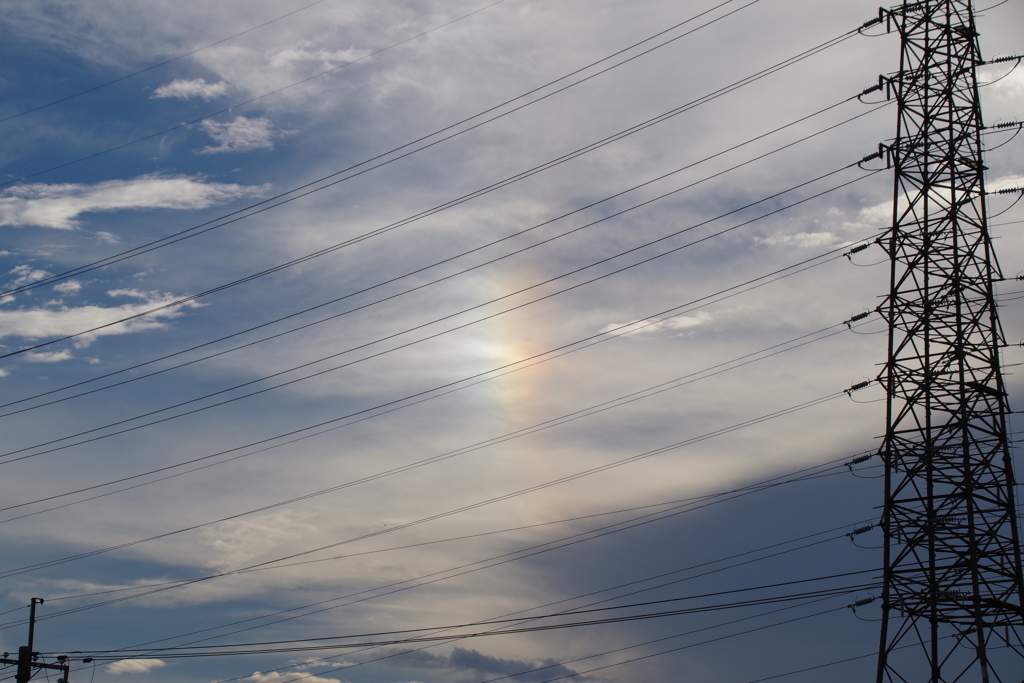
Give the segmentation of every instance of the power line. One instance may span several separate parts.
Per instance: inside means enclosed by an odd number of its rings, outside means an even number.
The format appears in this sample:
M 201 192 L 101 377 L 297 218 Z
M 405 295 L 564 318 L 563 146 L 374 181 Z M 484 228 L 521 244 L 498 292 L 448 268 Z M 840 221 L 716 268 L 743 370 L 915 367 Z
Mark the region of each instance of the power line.
M 134 140 L 78 159 L 0 183 L 1 188 L 85 161 L 137 144 L 198 123 L 308 82 L 337 71 L 351 65 L 382 53 L 467 18 L 505 1 L 497 1 L 467 14 L 401 41 L 358 58 L 275 90 L 225 108 L 218 111 Z
M 595 335 L 598 337 L 603 337 L 603 336 L 608 333 L 603 333 L 600 335 Z M 634 325 L 635 324 L 628 324 L 630 325 L 622 326 L 623 327 L 630 327 Z M 312 426 L 315 427 L 320 426 L 326 423 L 321 423 L 321 425 L 316 425 Z M 232 450 L 237 450 L 240 448 L 244 448 L 245 447 L 239 447 L 239 448 L 231 449 Z M 214 457 L 220 454 L 214 454 L 214 456 L 206 456 L 209 457 Z M 663 313 L 658 316 L 663 315 L 668 312 L 661 312 Z M 755 278 L 754 281 L 755 281 L 762 278 Z M 608 337 L 604 337 L 605 341 Z M 592 343 L 600 343 L 596 341 Z M 572 352 L 570 351 L 566 351 L 566 353 Z M 734 288 L 728 288 L 731 289 L 736 289 Z M 787 269 L 783 269 L 783 270 L 787 270 L 788 268 Z M 224 451 L 227 452 L 231 452 L 229 451 Z M 815 259 L 811 259 L 809 260 L 813 260 Z M 542 355 L 544 354 L 539 354 Z
M 413 403 L 408 403 L 395 407 L 391 408 L 383 413 L 376 413 L 351 422 L 325 429 L 319 432 L 316 432 L 287 441 L 270 446 L 264 448 L 256 451 L 242 454 L 222 461 L 196 468 L 181 474 L 197 471 L 205 468 L 227 463 L 234 460 L 281 447 L 302 440 L 313 437 L 348 426 L 357 422 L 377 417 L 388 412 L 393 412 L 416 404 L 422 402 L 457 391 L 467 388 L 494 378 L 494 376 L 488 378 L 479 380 L 473 384 L 463 385 L 449 390 L 444 393 L 436 394 L 420 399 Z M 516 367 L 507 371 L 501 375 L 496 376 L 503 376 L 503 374 L 507 374 L 551 360 L 589 347 L 618 337 L 657 323 L 664 319 L 659 316 L 677 309 L 672 309 L 656 316 L 651 316 L 658 318 L 653 322 L 649 322 L 640 327 L 636 327 L 635 323 L 622 326 L 618 329 L 627 328 L 631 328 L 626 331 L 622 332 L 615 336 L 609 336 L 613 330 L 597 335 L 585 346 L 575 346 L 562 351 L 557 355 L 550 355 L 535 362 L 529 365 Z M 332 420 L 327 423 L 322 423 L 306 428 L 275 437 L 273 437 L 250 444 L 218 452 L 210 455 L 204 456 L 180 463 L 176 465 L 156 470 L 154 472 L 162 471 L 176 467 L 190 464 L 233 452 L 271 441 L 293 434 L 322 426 L 331 422 L 335 422 L 345 417 Z M 405 468 L 395 468 L 396 469 L 387 471 L 373 475 L 373 479 L 379 476 L 386 476 L 393 472 L 404 471 Z M 434 458 L 430 458 L 425 460 L 417 462 L 411 464 L 410 467 L 414 468 L 424 464 L 429 464 Z M 459 454 L 459 451 L 452 451 L 435 457 L 443 458 Z M 717 299 L 715 302 L 725 299 L 747 290 L 740 290 L 739 292 L 735 292 L 724 297 Z M 691 308 L 684 308 L 683 313 L 691 311 L 706 305 L 705 303 Z M 488 442 L 481 442 L 468 448 L 476 449 L 478 447 L 483 447 Z M 788 277 L 788 275 L 781 275 L 774 279 L 780 279 L 783 277 Z M 355 480 L 352 484 L 359 483 L 364 480 Z M 765 282 L 754 286 L 757 287 L 764 286 Z M 682 313 L 675 313 L 674 315 L 681 315 Z M 546 354 L 538 354 L 538 356 L 543 356 Z M 814 266 L 808 266 L 804 269 L 809 268 Z M 132 489 L 137 487 L 128 487 Z M 66 507 L 62 505 L 57 507 Z M 149 473 L 144 473 L 142 476 Z M 173 476 L 180 476 L 178 475 L 170 475 Z M 770 280 L 770 282 L 775 280 Z
M 184 645 L 189 645 L 265 627 L 358 603 L 436 583 L 565 547 L 683 514 L 724 501 L 712 501 L 695 508 L 684 509 L 661 517 L 646 515 L 626 522 L 597 529 L 479 561 L 370 589 L 277 612 L 161 639 L 140 644 L 135 647 L 225 628 L 326 604 L 386 589 L 392 590 L 310 612 L 193 641 Z M 524 613 L 635 585 L 701 568 L 830 533 L 832 529 L 711 561 L 707 561 L 669 572 L 652 576 L 584 594 L 505 614 L 494 618 L 502 618 Z M 589 603 L 576 609 L 605 603 L 692 580 L 730 569 L 801 550 L 845 537 L 847 533 L 836 537 L 824 539 L 793 548 L 778 551 L 769 555 L 747 560 L 704 572 Z M 403 587 L 395 587 L 431 577 L 440 577 Z M 46 618 L 53 618 L 76 610 L 67 610 L 62 613 L 51 615 Z M 532 617 L 524 616 L 523 620 L 532 620 Z M 630 524 L 621 528 L 614 528 L 623 524 Z M 602 533 L 586 537 L 599 531 Z M 455 574 L 449 572 L 465 570 Z M 850 527 L 845 525 L 836 529 Z M 758 492 L 752 489 L 749 493 Z M 524 555 L 528 551 L 536 551 Z M 792 481 L 804 480 L 800 478 Z
M 451 139 L 582 83 L 630 61 L 651 51 L 646 51 L 611 67 L 487 120 L 350 176 L 344 177 L 325 186 L 218 225 L 214 224 L 270 203 L 381 159 L 500 109 L 518 100 L 536 93 L 628 51 L 692 21 L 717 8 L 715 7 L 634 44 L 538 87 L 414 140 L 340 170 L 206 222 L 91 263 L 0 293 L 0 296 L 27 290 L 62 280 L 154 250 L 237 221 L 321 190 Z M 652 49 L 657 49 L 691 33 L 692 31 L 664 43 Z M 736 0 L 726 0 L 719 8 Z
M 870 177 L 880 171 L 875 171 L 717 232 L 663 252 L 534 299 L 476 319 L 334 367 L 205 406 L 116 431 L 14 458 L 10 456 L 51 445 L 151 416 L 242 388 L 380 343 L 464 314 L 602 264 L 752 207 L 850 168 L 855 164 L 836 170 L 684 229 L 516 291 L 406 329 L 285 370 L 169 406 L 70 435 L 0 454 L 0 458 L 7 458 L 6 464 L 77 446 L 166 422 L 265 393 L 425 342 L 552 298 L 661 258 L 772 216 Z
M 706 162 L 833 109 L 856 98 L 848 98 L 835 104 L 689 164 L 530 227 L 488 242 L 433 263 L 321 303 L 249 328 L 169 354 L 95 377 L 4 404 L 0 404 L 0 408 L 5 408 L 114 376 L 257 330 L 339 302 L 415 275 L 522 235 L 576 214 Z M 353 311 L 347 311 L 226 350 L 96 389 L 25 408 L 0 414 L 1 418 L 123 385 L 222 355 L 335 319 Z M 598 224 L 615 216 L 609 216 L 579 227 L 452 274 L 406 290 L 395 296 L 401 296 L 511 257 Z M 756 157 L 724 171 L 703 178 L 679 189 L 687 189 L 824 133 L 878 109 L 869 111 Z M 417 220 L 428 212 L 422 212 L 402 221 Z M 640 207 L 633 207 L 615 215 L 619 215 Z M 396 297 L 388 297 L 377 302 L 386 301 Z M 451 206 L 451 202 L 439 206 Z
M 387 593 L 375 595 L 355 602 L 359 602 L 434 583 L 478 571 L 539 554 L 614 533 L 670 518 L 741 496 L 747 495 L 790 483 L 809 480 L 841 473 L 826 474 L 830 471 L 845 466 L 836 464 L 846 457 L 837 460 L 805 468 L 789 474 L 774 477 L 730 491 L 714 494 L 699 496 L 681 501 L 682 504 L 668 510 L 642 515 L 632 519 L 565 537 L 550 542 L 544 543 L 464 565 L 383 586 L 372 589 L 363 590 L 356 593 L 310 604 L 265 616 L 273 616 L 286 613 L 300 609 L 305 609 L 347 598 L 386 589 L 431 577 L 441 575 L 440 577 L 426 582 L 403 588 L 398 588 Z M 659 578 L 728 560 L 799 541 L 828 533 L 836 529 L 832 529 L 761 548 L 755 551 L 749 551 L 714 561 L 702 563 L 683 569 L 612 587 L 606 590 L 611 590 Z M 271 565 L 296 556 L 309 554 L 323 549 L 323 547 L 283 558 L 279 558 L 241 569 L 191 580 L 184 580 L 176 585 L 185 585 L 215 578 L 249 572 L 261 568 L 272 569 Z M 45 619 L 58 617 L 67 614 L 103 606 L 167 590 L 163 588 L 157 591 L 152 591 L 127 597 L 70 609 L 43 617 Z M 840 538 L 844 537 L 848 534 L 843 534 L 832 539 L 827 539 L 796 548 L 779 552 L 767 557 L 772 557 Z M 617 598 L 624 597 L 675 584 L 678 580 L 628 593 Z M 203 631 L 210 630 L 252 621 L 263 617 L 255 617 L 219 627 L 212 627 Z M 449 575 L 451 571 L 457 571 L 488 562 L 492 564 L 463 571 L 459 574 Z M 732 565 L 726 568 L 732 568 L 760 560 L 756 559 Z M 721 568 L 706 573 L 684 579 L 688 580 L 719 571 L 725 568 Z M 564 600 L 537 607 L 542 608 L 565 602 Z M 12 622 L 2 626 L 9 627 L 23 622 Z M 58 599 L 69 599 L 75 597 L 88 597 L 84 596 L 66 596 Z M 814 472 L 823 467 L 827 468 L 821 472 Z M 696 507 L 690 507 L 695 503 L 702 503 Z M 849 528 L 849 524 L 837 528 Z M 529 551 L 536 551 L 526 555 L 522 554 Z M 584 597 L 595 593 L 589 593 L 579 597 Z M 260 628 L 270 624 L 264 624 L 255 628 Z M 308 614 L 286 619 L 299 618 Z M 334 609 L 343 605 L 327 608 Z M 340 558 L 325 558 L 329 559 L 342 559 Z M 156 584 L 162 586 L 168 584 Z M 607 591 L 597 591 L 598 593 Z
M 361 483 L 387 475 L 406 471 L 495 445 L 587 417 L 730 371 L 831 337 L 846 331 L 845 323 L 839 323 L 703 369 L 685 375 L 554 418 L 467 446 L 358 480 Z M 16 509 L 77 494 L 136 479 L 187 465 L 196 460 L 181 463 L 54 495 L 0 508 L 0 512 Z M 107 496 L 217 465 L 227 461 L 216 463 L 152 481 L 21 516 L 0 520 L 3 523 Z M 336 491 L 355 482 L 325 489 L 290 500 L 285 503 L 306 499 L 324 493 Z M 628 334 L 659 322 L 653 322 L 639 328 L 635 327 L 622 334 Z M 387 413 L 376 413 L 375 417 Z
M 570 675 L 561 676 L 543 681 L 540 683 L 549 683 L 599 671 L 684 650 L 758 632 L 835 612 L 846 608 L 844 605 L 826 610 L 785 620 L 762 626 L 695 643 L 677 647 L 655 653 L 649 654 L 610 664 L 597 667 Z M 776 612 L 772 611 L 757 616 L 762 616 Z M 811 602 L 796 606 L 805 606 Z
M 705 562 L 669 572 L 631 581 L 595 591 L 508 613 L 495 618 L 523 615 L 534 610 L 547 608 L 588 597 L 644 583 L 756 553 L 799 542 L 845 528 L 849 528 L 854 525 L 845 525 L 823 531 L 711 561 Z M 725 570 L 772 558 L 780 555 L 818 545 L 841 537 L 842 536 L 822 540 L 759 558 L 738 563 L 703 573 L 636 590 L 631 592 L 598 600 L 577 607 L 577 609 L 598 605 L 702 577 Z M 356 666 L 438 646 L 434 644 L 419 648 L 351 665 Z M 264 670 L 263 673 L 279 672 L 303 665 L 302 663 L 282 666 L 275 669 Z M 332 659 L 328 657 L 319 660 L 305 661 L 306 665 Z M 528 623 L 533 618 L 526 616 L 522 616 L 523 623 Z M 223 679 L 213 683 L 229 683 L 232 679 Z
M 475 509 L 612 469 L 689 445 L 813 406 L 844 396 L 846 392 L 838 392 L 819 397 L 732 425 L 625 458 L 513 492 L 402 524 L 353 538 L 323 546 L 313 551 L 307 551 L 301 554 L 323 550 L 401 530 L 446 517 Z M 242 515 L 233 515 L 216 520 L 183 528 L 168 532 L 91 551 L 0 572 L 0 579 L 98 555 L 183 533 L 233 519 Z M 290 559 L 297 555 L 292 555 L 281 559 Z
M 0 119 L 1 123 L 30 114 L 99 90 L 185 58 L 252 32 L 309 9 L 328 1 L 329 0 L 317 0 L 310 4 L 279 16 L 275 18 L 209 44 L 120 77 L 72 94 Z
M 417 143 L 501 107 L 547 86 L 547 84 L 505 103 L 390 151 L 225 215 L 160 239 L 85 265 L 2 292 L 0 296 L 14 294 L 50 284 L 128 259 L 238 221 L 317 192 L 455 137 L 572 87 L 567 86 L 533 101 L 390 160 L 269 206 L 265 205 L 313 186 Z M 852 37 L 855 32 L 848 32 L 695 100 L 553 160 L 541 166 L 554 165 L 627 136 L 747 85 L 828 49 Z M 283 269 L 375 236 L 374 231 L 221 286 L 194 296 L 203 296 Z M 578 84 L 610 69 L 606 69 L 573 84 Z
M 164 648 L 149 649 L 137 655 L 132 654 L 135 650 L 128 648 L 118 650 L 76 651 L 73 654 L 86 654 L 95 659 L 110 660 L 157 656 L 165 658 L 197 657 L 262 654 L 285 652 L 306 652 L 326 649 L 363 647 L 472 638 L 483 636 L 504 635 L 608 624 L 703 613 L 788 602 L 810 598 L 833 597 L 880 586 L 879 582 L 872 582 L 796 593 L 670 610 L 643 613 L 577 622 L 568 622 L 519 627 L 523 619 L 498 619 L 449 625 L 360 634 L 212 645 L 175 646 Z M 825 580 L 880 571 L 877 568 L 833 575 L 696 595 L 599 608 L 573 610 L 529 617 L 531 621 L 535 621 L 679 602 Z M 501 630 L 442 636 L 413 636 L 385 641 L 338 643 L 298 647 L 294 644 L 345 640 L 428 631 L 451 630 L 480 626 L 509 624 L 514 624 Z M 293 645 L 292 647 L 249 649 L 265 645 Z
M 822 598 L 797 605 L 764 612 L 713 625 L 690 630 L 592 655 L 546 665 L 529 670 L 486 680 L 480 683 L 489 683 L 581 661 L 676 638 L 730 625 L 819 602 L 828 598 Z M 837 611 L 846 607 L 840 607 L 821 612 L 713 639 L 622 662 L 591 670 L 593 671 L 694 647 L 707 644 L 734 637 Z M 343 670 L 411 653 L 419 649 L 384 655 L 375 659 L 299 676 L 287 679 L 280 683 L 290 683 L 312 677 Z M 580 672 L 567 677 L 590 672 Z
M 761 487 L 770 488 L 769 484 L 782 477 L 774 477 L 733 491 L 703 495 L 651 504 L 579 516 L 553 521 L 441 539 L 329 557 L 256 568 L 235 570 L 227 574 L 210 575 L 196 579 L 220 578 L 229 575 L 238 575 L 312 564 L 392 551 L 469 539 L 593 519 L 613 515 L 669 506 L 679 506 L 718 498 L 729 494 Z M 141 590 L 158 587 L 182 585 L 194 579 L 159 582 L 78 594 L 47 598 L 47 603 Z M 798 481 L 831 475 L 807 474 Z M 812 536 L 833 532 L 841 528 L 847 528 L 852 525 L 844 525 Z M 26 608 L 23 606 L 0 613 L 4 615 Z M 813 470 L 833 463 L 825 463 L 806 469 Z M 794 477 L 798 473 L 785 475 L 787 477 Z M 791 542 L 802 540 L 807 537 L 802 537 Z M 613 528 L 615 524 L 604 528 Z

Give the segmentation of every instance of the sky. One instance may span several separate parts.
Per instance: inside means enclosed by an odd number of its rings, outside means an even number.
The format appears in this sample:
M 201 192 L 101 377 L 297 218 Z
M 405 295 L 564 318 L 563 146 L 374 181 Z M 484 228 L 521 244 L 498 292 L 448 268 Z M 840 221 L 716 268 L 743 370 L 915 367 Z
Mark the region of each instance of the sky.
M 73 666 L 72 681 L 179 683 L 480 683 L 491 680 L 746 683 L 784 674 L 787 681 L 862 681 L 873 673 L 879 605 L 848 606 L 877 594 L 880 533 L 848 534 L 876 520 L 883 495 L 878 458 L 844 465 L 877 448 L 885 417 L 882 389 L 845 390 L 876 377 L 886 356 L 885 324 L 873 311 L 888 289 L 888 263 L 873 239 L 890 223 L 892 175 L 875 160 L 856 165 L 895 133 L 895 108 L 878 93 L 854 97 L 898 67 L 899 40 L 878 27 L 835 42 L 877 15 L 877 4 L 855 1 L 364 0 L 64 1 L 8 2 L 1 16 L 0 131 L 0 267 L 5 291 L 44 282 L 0 299 L 2 404 L 0 649 L 24 645 L 29 598 L 40 597 L 35 649 L 43 653 L 105 653 Z M 1010 407 L 1021 405 L 1021 309 L 1024 209 L 1001 195 L 989 201 L 997 252 L 1007 281 L 999 284 Z M 1024 72 L 995 65 L 980 70 L 985 122 L 1018 121 L 1024 111 Z M 1019 53 L 1024 3 L 1012 0 L 979 15 L 982 51 L 989 58 Z M 359 647 L 183 658 L 160 648 L 296 641 L 301 648 L 350 635 Z M 1024 143 L 1005 135 L 987 137 L 989 188 L 1024 186 Z M 534 627 L 672 612 L 655 617 L 557 629 Z M 502 627 L 517 633 L 467 636 Z

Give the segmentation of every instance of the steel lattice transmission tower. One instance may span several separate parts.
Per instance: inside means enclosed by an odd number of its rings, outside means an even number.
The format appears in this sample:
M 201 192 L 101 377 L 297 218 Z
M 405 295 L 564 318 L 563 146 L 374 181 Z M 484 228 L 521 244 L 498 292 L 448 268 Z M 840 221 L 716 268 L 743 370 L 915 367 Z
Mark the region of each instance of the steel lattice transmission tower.
M 888 81 L 898 103 L 898 134 L 888 150 L 895 173 L 893 229 L 882 241 L 891 259 L 890 294 L 881 309 L 889 324 L 889 358 L 880 379 L 887 388 L 887 427 L 881 451 L 885 465 L 883 614 L 877 683 L 899 682 L 1020 681 L 1024 675 L 1023 615 L 1024 590 L 1006 419 L 1009 412 L 999 358 L 1002 339 L 992 285 L 1000 276 L 987 225 L 982 144 L 983 127 L 976 71 L 982 63 L 971 0 L 928 0 L 904 4 L 879 16 L 901 36 L 901 70 Z

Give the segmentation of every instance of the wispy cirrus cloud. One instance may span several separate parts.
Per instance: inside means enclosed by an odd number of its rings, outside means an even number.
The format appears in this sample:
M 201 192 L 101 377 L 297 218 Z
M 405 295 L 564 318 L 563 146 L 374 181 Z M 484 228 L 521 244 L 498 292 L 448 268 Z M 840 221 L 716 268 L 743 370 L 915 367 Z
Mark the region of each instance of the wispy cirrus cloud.
M 285 681 L 297 680 L 294 673 L 288 673 L 270 672 L 265 674 L 261 672 L 255 672 L 250 676 L 239 679 L 248 683 L 279 683 Z M 307 683 L 341 683 L 340 679 L 322 677 L 306 674 L 300 678 Z
M 295 132 L 275 130 L 272 122 L 265 117 L 249 118 L 240 115 L 232 121 L 225 123 L 220 123 L 210 120 L 203 121 L 202 126 L 217 145 L 204 147 L 199 153 L 204 154 L 243 152 L 258 150 L 272 150 L 274 146 L 274 140 Z
M 800 232 L 793 234 L 781 234 L 775 235 L 765 238 L 755 238 L 756 244 L 773 245 L 780 245 L 793 246 L 807 248 L 818 248 L 832 245 L 841 240 L 839 237 L 831 232 Z
M 238 520 L 231 520 L 212 528 L 205 529 L 200 533 L 202 543 L 210 548 L 212 552 L 207 565 L 223 570 L 243 565 L 269 551 L 279 549 L 283 543 L 304 536 L 308 536 L 316 531 L 316 526 L 306 521 L 310 514 L 291 510 L 284 511 Z
M 699 312 L 693 315 L 679 316 L 652 323 L 648 320 L 639 320 L 624 324 L 618 323 L 609 324 L 600 330 L 601 333 L 616 331 L 622 331 L 629 327 L 638 326 L 635 330 L 630 330 L 629 334 L 649 334 L 657 332 L 682 332 L 708 323 L 714 318 L 706 312 Z
M 198 98 L 208 101 L 221 96 L 227 92 L 229 85 L 223 81 L 209 84 L 203 77 L 195 79 L 176 79 L 156 89 L 149 99 L 162 99 L 171 98 L 183 100 Z
M 167 176 L 151 174 L 128 180 L 114 180 L 93 184 L 31 184 L 9 189 L 0 194 L 0 224 L 17 227 L 36 226 L 67 230 L 77 228 L 80 214 L 123 210 L 162 209 L 188 210 L 205 208 L 243 197 L 260 196 L 270 190 L 268 185 L 252 186 L 206 182 L 197 176 Z
M 58 362 L 71 359 L 73 357 L 70 351 L 65 349 L 65 350 L 49 352 L 29 352 L 24 354 L 24 359 L 26 362 L 39 363 L 49 363 Z
M 360 60 L 371 54 L 371 50 L 351 48 L 344 50 L 331 50 L 316 46 L 312 41 L 303 41 L 295 46 L 283 49 L 273 54 L 268 61 L 270 66 L 277 68 L 287 67 L 292 68 L 303 63 L 314 63 L 321 69 L 328 69 Z
M 143 674 L 166 665 L 164 661 L 157 659 L 135 659 L 133 660 L 120 660 L 107 665 L 106 670 L 108 674 L 116 675 L 125 674 Z

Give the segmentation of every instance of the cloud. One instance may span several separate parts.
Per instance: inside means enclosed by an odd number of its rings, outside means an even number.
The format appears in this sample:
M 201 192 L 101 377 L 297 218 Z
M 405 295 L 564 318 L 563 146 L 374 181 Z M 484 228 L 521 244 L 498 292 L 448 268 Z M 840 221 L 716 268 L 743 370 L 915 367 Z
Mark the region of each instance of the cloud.
M 62 350 L 51 352 L 29 352 L 24 354 L 24 359 L 26 362 L 41 363 L 47 363 L 58 362 L 73 358 L 69 350 Z
M 143 674 L 166 665 L 164 661 L 157 659 L 137 659 L 135 660 L 120 660 L 107 665 L 106 668 L 108 674 L 116 675 L 125 674 Z
M 205 101 L 209 101 L 224 94 L 228 89 L 227 82 L 207 83 L 204 78 L 191 79 L 193 80 L 178 79 L 159 87 L 149 99 L 174 98 L 184 100 L 196 98 L 201 98 Z
M 699 312 L 695 315 L 674 317 L 652 324 L 645 320 L 639 320 L 626 324 L 629 326 L 643 324 L 647 326 L 638 328 L 633 334 L 647 334 L 664 331 L 681 331 L 702 325 L 712 320 L 713 316 L 705 312 Z M 626 326 L 618 323 L 612 323 L 601 329 L 602 333 L 618 330 Z
M 33 225 L 58 229 L 72 229 L 78 226 L 76 219 L 82 213 L 156 208 L 185 210 L 206 208 L 242 197 L 260 196 L 269 190 L 269 186 L 243 186 L 235 184 L 208 183 L 195 176 L 166 176 L 151 174 L 128 180 L 115 180 L 92 184 L 30 184 L 10 189 L 0 193 L 0 225 L 21 226 Z
M 18 337 L 29 340 L 69 335 L 116 321 L 171 302 L 179 298 L 173 294 L 126 289 L 108 290 L 107 295 L 115 298 L 128 297 L 139 301 L 110 307 L 91 305 L 75 307 L 34 307 L 0 311 L 0 337 Z M 181 316 L 184 308 L 196 308 L 202 305 L 195 302 L 190 302 L 173 306 L 133 320 L 112 325 L 76 338 L 76 346 L 80 348 L 88 346 L 99 337 L 165 329 L 167 320 Z M 51 362 L 65 358 L 54 358 L 48 361 L 40 359 L 36 362 Z
M 236 567 L 249 562 L 260 555 L 272 550 L 279 550 L 282 544 L 289 541 L 309 536 L 317 530 L 315 526 L 305 521 L 312 514 L 289 510 L 237 520 L 231 520 L 200 532 L 201 541 L 215 552 L 216 556 L 210 559 L 207 564 L 222 569 Z
M 523 660 L 500 658 L 485 654 L 477 650 L 456 647 L 447 655 L 439 655 L 422 651 L 407 653 L 402 656 L 387 660 L 393 666 L 408 668 L 441 669 L 471 672 L 476 675 L 500 674 L 506 676 L 514 676 L 521 681 L 544 680 L 566 676 L 578 676 L 577 672 L 550 658 L 534 662 Z M 542 669 L 531 674 L 520 675 L 524 672 Z M 584 677 L 579 680 L 585 680 L 589 677 Z
M 773 245 L 788 245 L 807 248 L 810 247 L 821 247 L 828 246 L 840 241 L 840 238 L 831 232 L 815 232 L 811 233 L 803 232 L 789 235 L 776 235 L 766 238 L 755 237 L 756 244 Z
M 27 264 L 23 264 L 12 269 L 8 272 L 17 276 L 14 280 L 8 283 L 7 287 L 13 289 L 32 282 L 38 281 L 51 275 L 48 271 L 37 269 Z
M 872 227 L 881 227 L 891 225 L 893 210 L 893 206 L 891 201 L 887 201 L 872 206 L 863 208 L 859 211 L 858 218 L 859 222 Z
M 270 66 L 277 68 L 290 67 L 303 62 L 316 62 L 321 69 L 328 69 L 359 60 L 371 54 L 372 50 L 351 48 L 344 50 L 310 49 L 313 44 L 309 41 L 302 41 L 295 47 L 287 48 L 273 54 L 268 61 Z
M 67 280 L 58 284 L 53 287 L 54 291 L 66 294 L 74 294 L 81 290 L 82 286 L 80 282 L 75 280 Z
M 272 672 L 265 674 L 258 672 L 254 672 L 251 676 L 240 678 L 241 681 L 256 683 L 278 683 L 282 681 L 288 681 L 297 679 L 295 673 L 286 673 Z M 304 675 L 301 680 L 307 683 L 341 683 L 339 679 L 320 677 L 313 675 Z
M 204 129 L 217 144 L 217 146 L 207 146 L 200 151 L 201 154 L 243 152 L 262 149 L 269 150 L 274 148 L 273 139 L 291 134 L 295 131 L 274 131 L 272 122 L 265 117 L 253 118 L 238 116 L 232 122 L 220 123 L 210 120 L 203 121 L 202 125 Z
M 991 181 L 988 184 L 988 191 L 992 192 L 1002 190 L 1020 188 L 1024 187 L 1024 175 L 1011 175 L 1001 177 Z
M 988 81 L 992 81 L 992 85 L 988 88 L 997 99 L 1004 100 L 1016 100 L 1024 98 L 1024 73 L 1019 71 L 1015 71 L 1004 77 L 1005 69 L 998 71 L 995 69 L 991 69 L 982 74 L 982 80 Z

